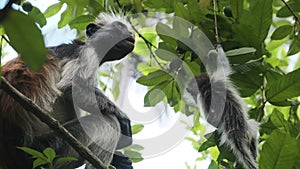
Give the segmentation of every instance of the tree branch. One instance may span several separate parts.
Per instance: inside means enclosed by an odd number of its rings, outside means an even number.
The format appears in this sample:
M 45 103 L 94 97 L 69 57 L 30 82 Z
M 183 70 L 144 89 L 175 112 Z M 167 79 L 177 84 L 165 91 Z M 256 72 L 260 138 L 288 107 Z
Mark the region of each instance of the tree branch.
M 21 105 L 22 105 L 25 110 L 32 113 L 37 117 L 43 122 L 47 124 L 51 129 L 58 133 L 58 135 L 68 142 L 80 155 L 88 161 L 94 166 L 98 169 L 108 169 L 90 150 L 79 142 L 72 134 L 68 132 L 68 130 L 63 127 L 59 122 L 51 116 L 50 117 L 50 113 L 40 107 L 31 100 L 25 96 L 12 86 L 5 78 L 1 76 L 2 82 L 0 86 L 4 91 Z

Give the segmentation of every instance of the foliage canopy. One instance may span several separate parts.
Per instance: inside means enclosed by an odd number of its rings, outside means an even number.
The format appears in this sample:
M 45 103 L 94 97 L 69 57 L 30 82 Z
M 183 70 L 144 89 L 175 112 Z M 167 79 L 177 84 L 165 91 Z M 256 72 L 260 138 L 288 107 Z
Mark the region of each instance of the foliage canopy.
M 67 25 L 79 31 L 79 38 L 83 38 L 82 33 L 88 23 L 92 22 L 99 13 L 112 9 L 119 11 L 126 11 L 135 26 L 139 28 L 139 37 L 136 43 L 136 47 L 133 55 L 144 60 L 135 65 L 142 75 L 137 82 L 150 88 L 144 99 L 145 106 L 153 106 L 162 101 L 167 102 L 175 111 L 194 116 L 194 125 L 189 127 L 198 139 L 188 138 L 199 153 L 199 160 L 205 159 L 209 154 L 212 160 L 209 169 L 222 168 L 226 167 L 233 168 L 235 159 L 227 148 L 218 146 L 219 139 L 216 133 L 211 133 L 205 136 L 203 127 L 199 121 L 199 111 L 184 102 L 182 95 L 185 86 L 184 82 L 188 80 L 186 74 L 198 75 L 205 71 L 203 64 L 196 53 L 188 45 L 169 35 L 179 36 L 185 39 L 197 38 L 198 34 L 192 34 L 196 27 L 203 31 L 213 45 L 217 44 L 216 38 L 213 1 L 209 0 L 123 0 L 116 1 L 112 0 L 62 0 L 52 5 L 43 13 L 38 8 L 23 0 L 11 1 L 0 13 L 0 36 L 9 38 L 10 45 L 19 53 L 24 61 L 34 70 L 39 70 L 45 60 L 47 50 L 44 45 L 43 37 L 39 28 L 46 24 L 46 19 L 56 14 L 63 9 L 57 28 L 61 28 Z M 249 109 L 249 116 L 261 123 L 260 136 L 259 169 L 300 169 L 300 109 L 299 105 L 300 87 L 300 61 L 299 57 L 300 47 L 300 0 L 290 0 L 286 2 L 282 0 L 223 0 L 217 2 L 217 25 L 220 42 L 230 61 L 233 71 L 231 78 L 248 105 Z M 143 28 L 147 23 L 147 18 L 153 18 L 157 21 L 165 19 L 165 21 Z M 185 24 L 172 19 L 169 15 L 179 17 L 186 20 Z M 119 86 L 115 86 L 115 97 L 122 91 L 116 90 Z M 10 8 L 11 3 L 20 5 L 14 8 Z M 136 12 L 142 17 L 135 17 Z M 142 126 L 135 127 L 140 131 Z M 188 164 L 186 168 L 194 168 Z M 21 10 L 28 11 L 24 14 Z M 128 150 L 129 154 L 133 152 Z M 66 4 L 66 8 L 62 7 Z M 103 84 L 103 88 L 107 87 Z

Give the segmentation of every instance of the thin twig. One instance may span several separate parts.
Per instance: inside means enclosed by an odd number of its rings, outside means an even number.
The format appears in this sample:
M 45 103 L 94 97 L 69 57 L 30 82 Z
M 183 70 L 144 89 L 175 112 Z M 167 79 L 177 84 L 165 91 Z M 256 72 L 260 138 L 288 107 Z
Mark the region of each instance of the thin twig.
M 294 17 L 297 23 L 298 22 L 300 25 L 300 19 L 297 14 L 296 14 L 285 0 L 282 0 L 282 1 L 291 13 Z
M 220 44 L 219 36 L 218 31 L 218 24 L 217 19 L 216 8 L 216 4 L 217 6 L 216 0 L 213 0 L 213 4 L 214 18 L 215 33 L 215 36 L 217 44 Z
M 157 47 L 148 40 L 140 33 L 129 19 L 127 19 L 127 20 L 131 26 L 134 31 L 139 37 L 140 38 L 144 41 L 150 53 L 150 55 L 155 61 L 159 66 L 159 67 L 163 69 L 164 68 L 161 64 L 156 57 L 156 56 L 152 50 L 152 46 L 153 47 L 157 49 Z M 120 4 L 119 0 L 115 0 L 118 6 L 125 15 L 126 12 L 122 9 L 124 9 L 122 5 Z
M 138 36 L 144 40 L 147 45 L 148 43 L 151 47 L 158 48 L 154 45 L 141 34 L 135 27 L 129 19 L 126 20 L 130 23 L 130 24 L 133 29 L 138 35 Z M 124 15 L 126 12 L 125 10 L 124 12 L 124 8 L 119 1 L 120 0 L 115 0 L 118 6 L 121 10 Z
M 3 35 L 2 36 L 2 37 L 12 48 L 13 46 L 9 40 Z
M 151 47 L 157 48 L 157 47 L 144 37 L 135 27 L 129 19 L 128 21 L 132 27 L 134 31 L 138 34 L 139 37 L 143 39 L 143 41 Z
M 256 121 L 260 122 L 262 119 L 264 115 L 264 112 L 265 106 L 267 102 L 266 96 L 265 89 L 266 80 L 264 78 L 263 83 L 261 89 L 262 104 L 259 110 L 258 116 L 256 120 Z
M 31 100 L 25 96 L 12 86 L 5 78 L 1 76 L 2 82 L 0 87 L 10 96 L 22 106 L 27 111 L 32 113 L 37 117 L 43 122 L 47 124 L 51 129 L 58 133 L 58 135 L 68 142 L 78 153 L 79 154 L 88 161 L 95 167 L 98 169 L 108 169 L 103 162 L 100 161 L 88 148 L 83 145 L 66 129 L 55 119 L 51 116 L 50 117 L 50 113 L 40 107 Z

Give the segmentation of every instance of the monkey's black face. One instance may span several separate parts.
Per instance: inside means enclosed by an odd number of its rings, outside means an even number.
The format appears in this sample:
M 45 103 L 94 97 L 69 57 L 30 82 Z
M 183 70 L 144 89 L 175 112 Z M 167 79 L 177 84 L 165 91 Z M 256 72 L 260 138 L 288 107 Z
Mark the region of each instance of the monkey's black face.
M 133 50 L 135 41 L 133 34 L 129 31 L 126 25 L 121 22 L 117 21 L 105 25 L 101 24 L 95 24 L 93 23 L 88 25 L 86 29 L 86 33 L 89 39 L 98 38 L 102 38 L 103 43 L 99 44 L 100 48 L 105 49 L 107 48 L 106 54 L 102 60 L 101 63 L 108 61 L 120 60 Z

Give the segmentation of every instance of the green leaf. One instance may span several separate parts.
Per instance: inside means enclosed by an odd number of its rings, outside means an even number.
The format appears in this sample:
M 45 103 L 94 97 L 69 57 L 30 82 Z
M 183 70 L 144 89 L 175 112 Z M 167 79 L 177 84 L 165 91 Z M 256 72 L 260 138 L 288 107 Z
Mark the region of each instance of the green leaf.
M 233 74 L 231 75 L 231 79 L 233 82 L 235 84 L 239 86 L 239 91 L 242 97 L 246 97 L 250 96 L 256 92 L 259 89 L 263 82 L 263 78 L 264 77 L 260 76 L 260 72 L 256 67 L 251 70 L 245 71 L 237 71 Z M 247 70 L 246 67 L 245 69 Z
M 144 98 L 144 106 L 147 107 L 155 106 L 156 104 L 160 102 L 165 98 L 165 94 L 162 90 L 154 88 L 150 90 L 146 93 L 146 94 Z
M 291 137 L 288 133 L 283 133 L 279 131 L 274 131 L 266 141 L 263 146 L 260 155 L 259 169 L 292 169 L 293 165 L 296 162 L 299 151 L 296 139 Z
M 136 144 L 134 144 L 129 147 L 134 150 L 140 151 L 144 149 L 144 147 L 141 147 L 143 146 Z
M 34 158 L 37 158 L 42 159 L 46 161 L 47 161 L 47 160 L 46 156 L 42 153 L 36 150 L 26 147 L 19 147 L 17 148 L 29 154 Z
M 240 48 L 227 51 L 226 52 L 226 56 L 232 56 L 241 55 L 245 54 L 252 53 L 256 52 L 256 49 L 252 47 L 244 47 Z
M 44 13 L 44 16 L 47 18 L 52 16 L 59 12 L 62 7 L 62 5 L 65 3 L 59 2 L 57 3 L 52 5 L 48 7 Z
M 290 56 L 295 54 L 299 52 L 300 50 L 300 39 L 299 41 L 300 37 L 296 37 L 292 42 L 289 48 L 289 50 L 287 54 L 287 56 Z
M 219 167 L 216 161 L 212 160 L 211 161 L 211 162 L 209 166 L 208 165 L 208 169 L 219 169 Z
M 179 41 L 179 39 L 184 38 L 188 39 L 189 40 L 191 34 L 191 30 L 190 30 L 194 25 L 186 20 L 179 17 L 174 17 L 173 22 L 173 31 L 176 32 L 177 32 L 176 37 L 180 37 L 181 38 L 177 38 L 178 45 L 180 45 L 179 47 L 185 46 L 184 47 L 183 49 L 187 48 L 185 44 L 183 42 Z M 187 10 L 187 15 L 189 14 Z M 189 18 L 189 16 L 187 16 L 185 17 Z M 183 8 L 186 10 L 184 7 Z
M 171 53 L 170 51 L 162 49 L 157 49 L 155 52 L 156 55 L 161 59 L 167 61 L 172 61 L 178 58 L 178 57 L 175 53 Z
M 160 22 L 156 25 L 156 31 L 159 36 L 163 41 L 168 43 L 172 45 L 172 46 L 176 46 L 177 42 L 175 41 L 177 40 L 173 38 L 176 37 L 177 37 L 177 33 L 167 25 Z
M 5 33 L 4 27 L 1 25 L 0 26 L 0 36 L 4 35 Z M 1 52 L 0 54 L 2 54 Z
M 132 130 L 132 134 L 136 134 L 142 131 L 144 127 L 144 125 L 140 124 L 135 124 L 137 125 L 133 125 L 131 128 Z
M 216 144 L 214 140 L 214 137 L 213 137 L 209 139 L 202 144 L 201 145 L 199 149 L 198 148 L 198 152 L 206 151 L 207 149 L 211 147 L 216 146 Z
M 273 0 L 257 0 L 259 1 L 255 1 L 255 3 L 251 9 L 250 7 L 250 12 L 252 13 L 254 20 L 253 26 L 255 30 L 256 35 L 257 34 L 260 41 L 263 42 L 267 36 L 268 32 L 272 22 L 272 12 L 273 14 L 272 4 Z
M 164 9 L 167 13 L 173 12 L 174 10 L 174 9 L 173 5 L 175 0 L 162 0 L 164 1 L 160 0 L 148 0 L 143 2 L 145 6 L 146 4 L 146 6 L 151 8 L 162 9 L 160 10 Z
M 198 150 L 198 152 L 201 152 L 207 150 L 207 149 L 216 145 L 217 145 L 218 139 L 218 137 L 217 130 L 214 131 L 209 133 L 204 135 L 204 136 L 207 140 L 202 144 Z
M 272 123 L 274 126 L 279 128 L 284 127 L 286 132 L 287 131 L 289 130 L 288 123 L 284 118 L 284 116 L 278 109 L 274 109 L 270 117 L 270 119 Z
M 143 85 L 149 86 L 153 86 L 165 81 L 171 80 L 172 78 L 172 76 L 166 72 L 161 70 L 157 70 L 157 71 L 149 73 L 147 76 L 143 76 L 138 79 L 137 78 L 137 83 L 139 83 Z
M 44 15 L 37 7 L 33 7 L 31 11 L 29 12 L 28 13 L 28 14 L 34 21 L 40 25 L 40 27 L 41 27 L 45 26 L 47 22 L 46 19 Z
M 69 4 L 66 9 L 61 15 L 61 19 L 58 24 L 58 28 L 61 28 L 67 25 L 69 22 L 72 16 L 73 8 L 73 6 L 69 6 Z
M 293 15 L 290 11 L 287 6 L 284 6 L 280 9 L 279 9 L 276 15 L 278 17 L 289 17 Z M 295 1 L 291 3 L 288 3 L 290 8 L 295 12 L 298 13 L 296 12 L 300 12 L 300 2 Z
M 293 28 L 291 25 L 284 25 L 279 27 L 273 32 L 273 33 L 271 37 L 272 40 L 280 40 L 284 38 L 290 34 L 292 32 Z
M 115 80 L 114 78 L 112 87 L 111 92 L 112 93 L 115 100 L 117 100 L 119 96 L 120 92 L 120 87 L 119 82 L 116 78 Z
M 267 87 L 266 96 L 268 101 L 273 102 L 280 102 L 286 100 L 286 99 L 295 97 L 300 95 L 300 69 L 298 69 L 294 71 L 289 73 L 286 75 L 270 84 L 268 82 Z
M 40 29 L 38 29 L 35 23 L 32 18 L 24 14 L 19 11 L 10 10 L 4 20 L 3 24 L 6 33 L 9 38 L 13 48 L 19 53 L 20 53 L 21 57 L 24 61 L 31 69 L 35 71 L 39 71 L 46 60 L 47 54 L 47 50 L 45 46 L 42 34 Z
M 89 0 L 89 4 L 90 2 L 89 7 L 90 7 L 94 10 L 93 13 L 94 14 L 96 14 L 94 15 L 101 13 L 99 12 L 104 12 L 105 10 L 105 8 L 100 3 L 95 0 Z
M 46 160 L 44 160 L 39 158 L 35 160 L 34 160 L 32 169 L 33 168 L 34 169 L 42 165 L 48 164 L 50 163 Z
M 143 9 L 142 2 L 142 0 L 133 0 L 133 4 L 135 9 L 137 13 L 141 13 Z
M 189 0 L 186 6 L 187 6 L 187 7 L 189 14 L 190 18 L 187 18 L 187 20 L 191 21 L 193 23 L 199 23 L 206 18 L 204 13 L 206 12 L 206 9 L 201 8 L 198 2 L 198 0 Z
M 184 6 L 181 2 L 175 2 L 174 4 L 175 16 L 176 16 L 180 17 L 184 19 L 188 19 L 190 18 L 189 13 L 189 12 Z
M 279 73 L 273 70 L 267 70 L 265 76 L 267 80 L 268 83 L 270 84 L 274 82 L 278 79 L 282 78 L 284 76 Z
M 133 163 L 135 163 L 139 162 L 143 160 L 142 154 L 138 152 L 134 151 L 132 151 L 128 150 L 130 151 L 125 151 L 125 155 L 129 157 L 131 158 L 129 159 L 131 159 Z
M 231 9 L 234 19 L 235 17 L 238 21 L 241 16 L 242 16 L 243 12 L 244 0 L 232 0 L 230 4 L 231 5 Z
M 164 92 L 167 98 L 168 102 L 172 107 L 176 105 L 179 101 L 181 98 L 180 90 L 178 85 L 176 81 L 175 80 L 171 80 L 164 88 L 161 88 Z
M 55 163 L 56 165 L 60 165 L 65 163 L 68 162 L 75 161 L 79 160 L 73 157 L 60 157 L 60 159 L 59 157 Z
M 90 15 L 83 15 L 81 16 L 80 16 L 72 20 L 69 24 L 71 28 L 74 28 L 80 30 L 84 30 L 88 24 L 94 21 L 95 19 L 96 18 Z
M 56 157 L 56 153 L 53 149 L 48 147 L 49 148 L 46 148 L 43 152 L 44 154 L 49 160 L 50 161 L 52 162 L 55 158 Z

